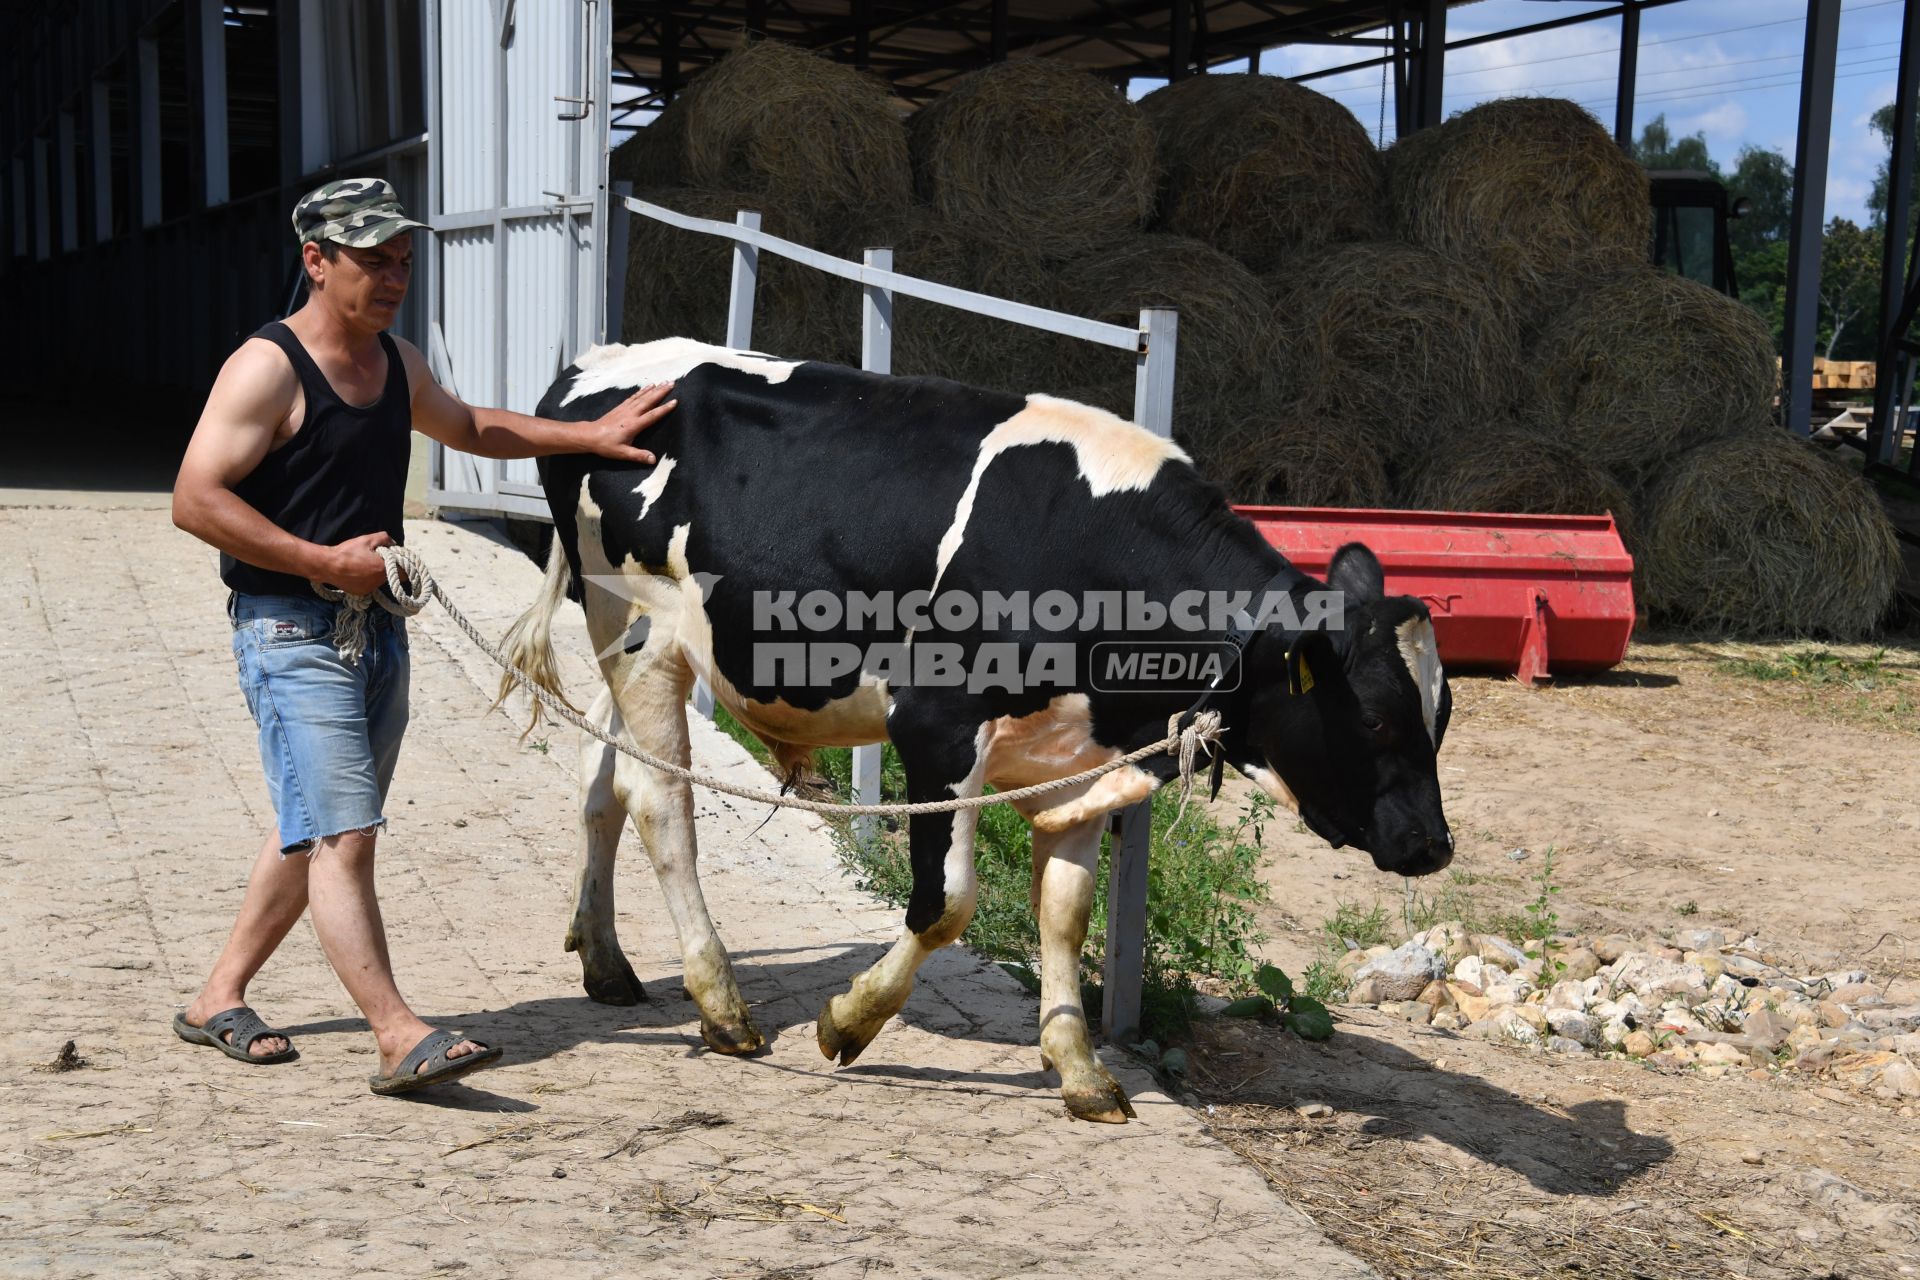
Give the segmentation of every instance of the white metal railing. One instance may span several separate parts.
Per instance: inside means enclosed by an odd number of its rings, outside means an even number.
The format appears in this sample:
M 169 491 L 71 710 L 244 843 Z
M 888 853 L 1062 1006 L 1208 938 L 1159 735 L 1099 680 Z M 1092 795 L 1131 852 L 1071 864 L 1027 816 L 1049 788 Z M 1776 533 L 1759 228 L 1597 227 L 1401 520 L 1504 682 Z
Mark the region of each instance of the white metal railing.
M 1137 328 L 1112 324 L 937 283 L 893 271 L 891 247 L 867 248 L 858 264 L 765 233 L 759 211 L 739 210 L 733 223 L 695 217 L 630 196 L 627 183 L 617 183 L 612 206 L 680 229 L 730 239 L 734 245 L 725 343 L 734 349 L 750 349 L 760 252 L 769 253 L 862 285 L 862 369 L 890 374 L 894 295 L 900 294 L 1136 354 L 1134 421 L 1166 439 L 1171 437 L 1178 314 L 1171 308 L 1142 308 Z M 1126 1041 L 1138 1034 L 1144 959 L 1150 802 L 1143 801 L 1116 814 L 1109 876 L 1107 944 L 1104 969 L 1102 1023 L 1110 1040 Z M 873 744 L 853 748 L 853 782 L 860 803 L 880 802 L 881 746 Z M 626 254 L 609 255 L 609 330 L 622 310 Z M 695 688 L 695 709 L 711 719 L 715 703 L 704 681 Z M 611 240 L 625 244 L 624 219 L 614 218 Z M 873 818 L 859 818 L 857 828 L 863 839 L 871 835 Z

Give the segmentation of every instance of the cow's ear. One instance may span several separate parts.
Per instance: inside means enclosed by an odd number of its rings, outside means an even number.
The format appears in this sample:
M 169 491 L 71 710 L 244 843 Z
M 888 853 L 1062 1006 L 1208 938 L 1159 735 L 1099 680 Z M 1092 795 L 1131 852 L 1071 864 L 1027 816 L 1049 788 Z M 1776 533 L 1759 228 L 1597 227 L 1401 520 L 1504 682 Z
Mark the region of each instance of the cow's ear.
M 1337 650 L 1327 632 L 1311 631 L 1302 634 L 1288 650 L 1286 661 L 1286 681 L 1288 693 L 1293 696 L 1310 694 L 1330 684 L 1344 683 L 1345 671 Z
M 1328 585 L 1335 590 L 1342 592 L 1350 603 L 1366 604 L 1380 601 L 1385 595 L 1384 572 L 1376 556 L 1363 543 L 1353 542 L 1342 546 L 1333 554 L 1328 571 Z

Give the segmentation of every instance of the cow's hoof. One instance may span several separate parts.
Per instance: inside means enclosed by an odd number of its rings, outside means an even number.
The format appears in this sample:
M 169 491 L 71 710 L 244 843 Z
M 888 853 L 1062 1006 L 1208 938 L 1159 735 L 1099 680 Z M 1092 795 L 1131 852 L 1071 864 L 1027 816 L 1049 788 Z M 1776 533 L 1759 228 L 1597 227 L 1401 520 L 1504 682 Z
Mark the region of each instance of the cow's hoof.
M 862 1035 L 841 1026 L 834 1018 L 832 1000 L 823 1006 L 817 1021 L 816 1035 L 819 1048 L 825 1057 L 838 1060 L 839 1066 L 851 1065 L 872 1041 L 874 1033 Z
M 646 1002 L 648 997 L 644 987 L 623 955 L 615 969 L 598 973 L 588 972 L 583 975 L 583 985 L 589 999 L 597 1003 L 615 1006 L 632 1006 Z
M 715 1052 L 731 1055 L 745 1055 L 755 1053 L 763 1047 L 764 1040 L 750 1019 L 743 1016 L 739 1021 L 723 1025 L 712 1021 L 703 1016 L 701 1020 L 701 1034 L 704 1042 Z
M 1123 1124 L 1135 1117 L 1135 1112 L 1120 1084 L 1103 1068 L 1096 1068 L 1097 1075 L 1089 1085 L 1063 1090 L 1063 1099 L 1071 1115 L 1080 1120 L 1098 1123 Z

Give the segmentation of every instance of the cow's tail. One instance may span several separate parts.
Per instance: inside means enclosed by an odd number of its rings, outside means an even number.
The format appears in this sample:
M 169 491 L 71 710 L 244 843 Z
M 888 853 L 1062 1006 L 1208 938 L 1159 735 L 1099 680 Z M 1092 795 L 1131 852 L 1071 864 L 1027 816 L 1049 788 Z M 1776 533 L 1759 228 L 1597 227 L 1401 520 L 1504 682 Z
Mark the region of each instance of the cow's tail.
M 530 607 L 515 622 L 503 637 L 500 647 L 508 663 L 567 706 L 577 711 L 565 697 L 552 644 L 553 617 L 562 599 L 568 595 L 571 579 L 570 567 L 559 537 L 554 537 L 541 590 Z M 516 674 L 504 671 L 493 709 L 499 708 L 522 682 Z M 532 714 L 523 739 L 542 723 L 544 707 L 537 699 L 532 699 Z

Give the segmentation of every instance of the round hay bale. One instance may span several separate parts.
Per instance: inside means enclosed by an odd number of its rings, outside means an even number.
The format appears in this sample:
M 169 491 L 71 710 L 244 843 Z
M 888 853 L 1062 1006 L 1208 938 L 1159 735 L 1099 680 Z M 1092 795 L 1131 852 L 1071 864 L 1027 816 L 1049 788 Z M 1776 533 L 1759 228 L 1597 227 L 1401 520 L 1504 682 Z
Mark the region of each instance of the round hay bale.
M 1391 490 L 1380 447 L 1365 431 L 1352 429 L 1329 418 L 1281 406 L 1244 405 L 1226 406 L 1182 423 L 1176 435 L 1203 474 L 1218 483 L 1234 503 L 1356 508 L 1382 507 Z
M 1770 332 L 1757 312 L 1707 287 L 1643 264 L 1598 280 L 1575 297 L 1544 329 L 1529 365 L 1536 389 L 1531 411 L 1546 413 L 1556 434 L 1584 456 L 1635 482 L 1687 447 L 1732 432 L 1749 431 L 1769 417 L 1779 378 Z
M 1020 60 L 993 64 L 965 76 L 951 90 L 910 117 L 908 131 L 916 188 L 923 199 L 952 226 L 981 238 L 1014 242 L 1043 257 L 1067 258 L 1142 226 L 1152 214 L 1156 187 L 1155 136 L 1135 105 L 1107 82 L 1063 63 Z
M 1606 469 L 1540 431 L 1511 425 L 1481 431 L 1432 451 L 1402 487 L 1400 499 L 1409 506 L 1426 510 L 1547 514 L 1596 514 L 1612 512 L 1624 535 L 1631 543 L 1635 529 L 1632 502 L 1626 489 Z
M 1273 359 L 1270 306 L 1260 281 L 1232 258 L 1196 240 L 1156 233 L 1127 237 L 1070 264 L 1061 275 L 1061 310 L 1127 327 L 1136 327 L 1141 308 L 1168 306 L 1178 309 L 1175 406 L 1244 395 L 1270 375 Z M 1130 404 L 1137 360 L 1132 353 L 1077 340 L 1065 340 L 1056 380 L 1067 386 L 1110 387 Z
M 685 337 L 716 344 L 724 344 L 732 267 L 732 242 L 635 216 L 631 220 L 623 312 L 622 340 L 638 342 L 667 337 Z M 858 363 L 859 286 L 763 252 L 757 284 L 752 346 L 758 350 L 784 357 Z M 641 198 L 687 215 L 730 222 L 737 210 L 756 203 L 751 193 L 702 189 L 642 191 Z M 766 210 L 763 227 L 768 233 L 803 244 L 815 244 L 814 228 L 797 215 L 777 207 Z
M 777 208 L 810 221 L 822 234 L 833 238 L 848 221 L 907 206 L 912 191 L 903 123 L 884 82 L 818 54 L 775 41 L 759 39 L 734 50 L 695 77 L 654 122 L 615 152 L 610 171 L 644 186 L 689 185 L 756 193 L 753 206 L 769 213 Z
M 1284 392 L 1307 413 L 1365 427 L 1401 456 L 1489 419 L 1502 419 L 1521 382 L 1519 329 L 1508 307 L 1479 270 L 1429 250 L 1396 242 L 1372 242 L 1328 247 L 1297 258 L 1269 281 Z
M 1644 170 L 1621 150 L 1595 118 L 1574 103 L 1555 98 L 1519 97 L 1489 101 L 1397 142 L 1387 154 L 1388 201 L 1397 233 L 1412 242 L 1486 266 L 1528 307 L 1538 307 L 1582 257 L 1596 250 L 1616 250 L 1644 257 L 1652 233 L 1648 183 Z
M 1845 641 L 1869 636 L 1888 614 L 1902 563 L 1895 532 L 1872 489 L 1854 473 L 1776 428 L 1702 444 L 1671 460 L 1647 497 L 1640 561 L 1644 605 L 1662 620 L 1714 633 L 1747 636 L 1825 637 Z
M 1048 332 L 896 293 L 894 317 L 893 370 L 897 374 L 939 376 L 982 387 L 1026 393 L 1054 385 L 1062 340 Z M 1058 289 L 1053 273 L 1043 261 L 1009 240 L 986 240 L 961 230 L 928 210 L 914 209 L 890 230 L 871 233 L 875 242 L 892 244 L 895 270 L 927 280 L 1044 307 L 1059 307 Z
M 1384 163 L 1362 124 L 1341 103 L 1281 77 L 1248 74 L 1207 75 L 1184 78 L 1146 96 L 1139 106 L 1156 133 L 1162 174 L 1158 226 L 1170 232 L 1199 239 L 1231 255 L 1260 275 L 1275 270 L 1290 253 L 1334 241 L 1375 239 L 1383 233 Z

